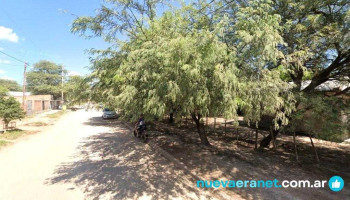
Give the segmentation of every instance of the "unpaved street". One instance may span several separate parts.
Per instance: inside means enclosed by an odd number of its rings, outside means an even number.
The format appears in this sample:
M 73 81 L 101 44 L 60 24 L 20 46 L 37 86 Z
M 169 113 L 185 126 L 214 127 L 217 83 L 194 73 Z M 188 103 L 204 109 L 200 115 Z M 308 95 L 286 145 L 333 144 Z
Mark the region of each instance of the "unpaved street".
M 133 138 L 120 122 L 115 120 L 102 120 L 100 112 L 92 112 L 78 111 L 69 113 L 63 116 L 52 126 L 47 128 L 41 133 L 24 138 L 12 145 L 0 150 L 0 199 L 13 200 L 21 199 L 25 200 L 56 199 L 60 200 L 65 199 L 166 199 L 172 198 L 201 199 L 210 199 L 208 194 L 195 188 L 195 180 L 157 153 L 153 152 L 148 146 Z

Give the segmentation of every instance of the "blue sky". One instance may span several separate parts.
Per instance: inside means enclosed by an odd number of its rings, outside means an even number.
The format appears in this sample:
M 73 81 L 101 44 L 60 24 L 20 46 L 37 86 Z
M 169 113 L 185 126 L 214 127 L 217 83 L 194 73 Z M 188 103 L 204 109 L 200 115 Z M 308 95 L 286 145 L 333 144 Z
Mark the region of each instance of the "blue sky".
M 103 49 L 109 46 L 100 38 L 87 40 L 71 33 L 70 26 L 74 18 L 72 15 L 65 13 L 59 10 L 67 10 L 77 15 L 94 15 L 96 9 L 100 7 L 100 0 L 34 0 L 30 1 L 26 0 L 0 0 L 0 50 L 4 52 L 31 64 L 31 65 L 41 60 L 47 60 L 52 61 L 58 64 L 62 64 L 73 74 L 78 74 L 83 75 L 89 73 L 86 68 L 89 64 L 89 55 L 84 51 L 91 48 Z M 14 79 L 21 84 L 23 73 L 23 64 L 11 58 L 0 53 L 0 78 Z

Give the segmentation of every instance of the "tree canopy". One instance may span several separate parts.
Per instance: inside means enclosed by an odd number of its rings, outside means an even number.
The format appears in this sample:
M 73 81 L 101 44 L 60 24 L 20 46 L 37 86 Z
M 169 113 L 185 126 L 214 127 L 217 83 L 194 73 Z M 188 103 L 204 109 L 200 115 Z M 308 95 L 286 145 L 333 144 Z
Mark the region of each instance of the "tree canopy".
M 40 94 L 45 95 L 49 94 L 54 96 L 55 100 L 56 99 L 61 96 L 62 84 L 62 78 L 61 80 L 62 72 L 62 66 L 61 66 L 49 61 L 41 61 L 35 64 L 34 63 L 33 69 L 29 72 L 27 74 L 27 84 L 28 90 L 34 94 L 38 95 Z M 63 73 L 65 74 L 67 73 L 64 69 Z
M 9 123 L 13 120 L 20 119 L 22 119 L 25 115 L 25 114 L 19 103 L 15 98 L 11 97 L 1 97 L 0 95 L 0 119 L 1 117 L 5 124 L 5 128 L 7 128 Z
M 70 105 L 80 104 L 89 101 L 90 97 L 90 86 L 87 81 L 83 77 L 79 76 L 69 76 L 66 82 L 64 83 L 64 87 L 65 99 L 68 103 Z
M 318 111 L 325 108 L 318 107 L 331 100 L 317 89 L 320 85 L 329 81 L 339 81 L 345 85 L 350 83 L 350 51 L 349 47 L 350 25 L 349 3 L 345 0 L 314 1 L 268 0 L 228 1 L 196 1 L 175 6 L 159 1 L 117 1 L 104 4 L 95 17 L 79 17 L 73 22 L 72 32 L 89 37 L 102 37 L 112 45 L 107 50 L 91 50 L 98 55 L 93 62 L 92 73 L 89 78 L 96 97 L 103 97 L 103 101 L 110 105 L 123 110 L 126 115 L 136 117 L 142 112 L 151 119 L 155 116 L 164 116 L 174 112 L 178 117 L 191 115 L 197 126 L 199 135 L 203 144 L 209 144 L 204 132 L 201 128 L 201 118 L 208 115 L 235 118 L 239 107 L 243 112 L 244 119 L 257 125 L 267 115 L 272 117 L 271 125 L 277 130 L 284 128 L 291 128 L 301 116 L 306 116 L 307 109 Z M 340 98 L 331 98 L 336 105 L 343 105 L 333 111 L 332 119 L 336 119 L 340 111 L 347 107 Z M 338 96 L 349 92 L 350 86 L 331 95 Z M 120 33 L 125 34 L 126 40 L 117 39 Z M 165 11 L 157 12 L 160 5 L 164 6 Z M 305 86 L 305 80 L 309 80 L 310 84 Z M 343 122 L 337 123 L 343 128 Z M 323 126 L 327 130 L 327 122 Z
M 22 89 L 20 85 L 15 81 L 14 80 L 0 79 L 0 86 L 4 87 L 5 88 L 10 91 L 22 91 Z

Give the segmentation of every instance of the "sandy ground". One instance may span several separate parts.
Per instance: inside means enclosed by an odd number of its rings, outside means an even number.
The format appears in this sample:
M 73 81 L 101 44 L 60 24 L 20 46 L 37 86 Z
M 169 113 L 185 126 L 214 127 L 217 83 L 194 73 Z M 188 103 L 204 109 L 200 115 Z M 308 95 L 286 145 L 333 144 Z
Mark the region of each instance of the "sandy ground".
M 308 180 L 312 182 L 315 180 L 324 180 L 328 181 L 332 176 L 340 176 L 344 179 L 345 183 L 344 189 L 339 192 L 334 192 L 329 189 L 327 184 L 325 188 L 283 188 L 279 189 L 271 188 L 220 188 L 216 191 L 223 196 L 240 195 L 241 198 L 248 199 L 279 199 L 283 200 L 290 199 L 323 199 L 349 199 L 350 193 L 349 183 L 350 179 L 349 167 L 350 165 L 350 149 L 348 145 L 334 143 L 313 139 L 320 159 L 320 164 L 316 165 L 313 151 L 309 138 L 301 136 L 297 137 L 298 152 L 300 163 L 295 162 L 293 138 L 287 135 L 279 136 L 276 142 L 277 148 L 258 151 L 254 151 L 254 143 L 245 142 L 254 138 L 254 130 L 247 132 L 247 127 L 239 127 L 238 131 L 240 139 L 238 143 L 235 135 L 237 130 L 230 130 L 225 137 L 223 133 L 217 134 L 208 133 L 208 138 L 212 146 L 208 147 L 200 145 L 199 138 L 194 126 L 186 126 L 182 127 L 172 126 L 161 122 L 154 124 L 152 137 L 149 142 L 156 144 L 183 163 L 195 174 L 205 180 L 272 180 L 276 179 L 281 180 Z
M 162 156 L 154 152 L 147 146 L 131 136 L 128 130 L 124 128 L 120 122 L 113 120 L 102 120 L 100 112 L 92 112 L 78 111 L 65 114 L 52 125 L 44 128 L 42 132 L 22 139 L 11 145 L 0 150 L 0 199 L 13 200 L 21 199 L 25 200 L 56 199 L 63 200 L 76 199 L 210 199 L 210 193 L 206 191 L 201 191 L 196 188 L 194 178 L 177 168 Z

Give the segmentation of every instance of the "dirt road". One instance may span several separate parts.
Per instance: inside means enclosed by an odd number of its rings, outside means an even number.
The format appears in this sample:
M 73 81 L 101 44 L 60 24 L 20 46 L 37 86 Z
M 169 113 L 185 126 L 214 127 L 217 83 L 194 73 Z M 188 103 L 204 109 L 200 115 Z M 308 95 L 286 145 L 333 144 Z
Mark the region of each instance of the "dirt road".
M 13 200 L 66 199 L 162 199 L 176 198 L 195 199 L 209 199 L 210 195 L 205 191 L 196 190 L 194 179 L 176 167 L 162 156 L 154 152 L 147 146 L 131 136 L 121 123 L 115 120 L 102 120 L 100 112 L 92 112 L 78 111 L 69 113 L 61 117 L 55 124 L 38 134 L 27 137 L 6 148 L 0 150 L 0 199 Z

